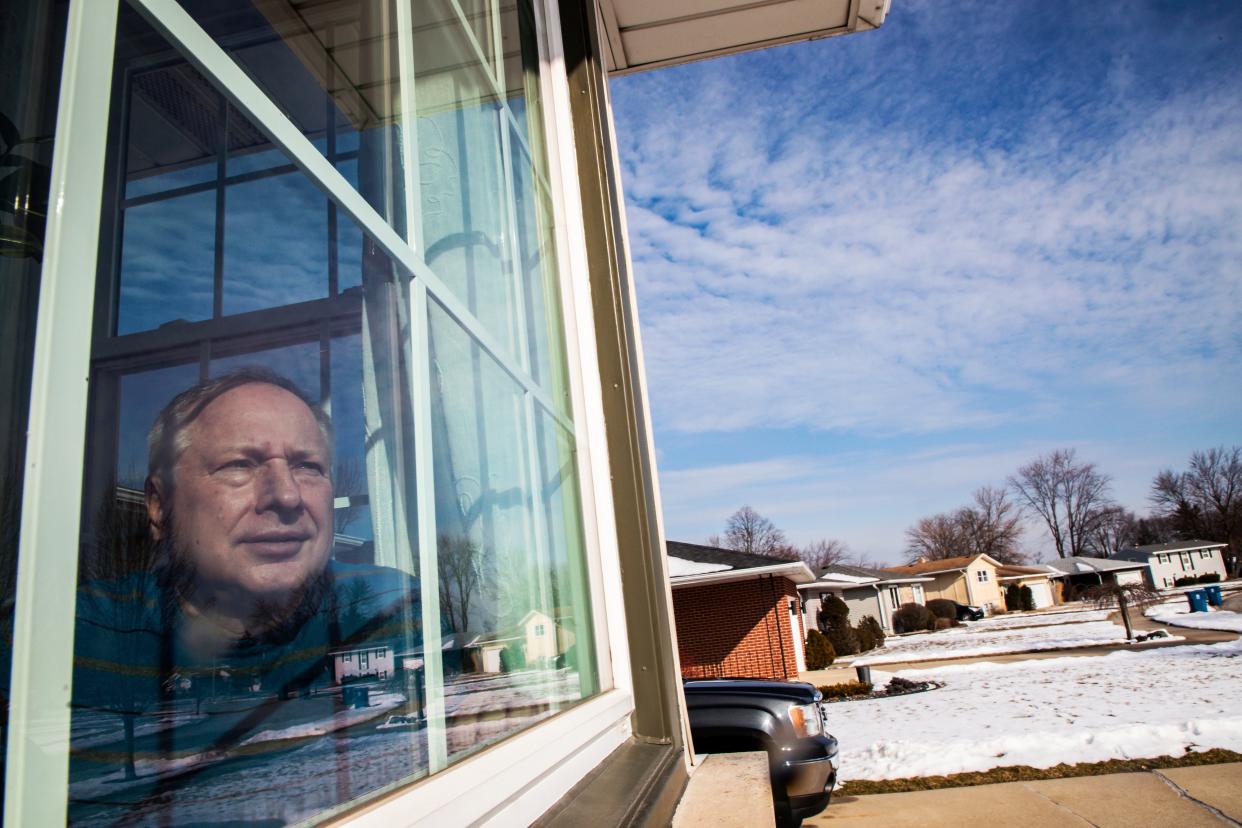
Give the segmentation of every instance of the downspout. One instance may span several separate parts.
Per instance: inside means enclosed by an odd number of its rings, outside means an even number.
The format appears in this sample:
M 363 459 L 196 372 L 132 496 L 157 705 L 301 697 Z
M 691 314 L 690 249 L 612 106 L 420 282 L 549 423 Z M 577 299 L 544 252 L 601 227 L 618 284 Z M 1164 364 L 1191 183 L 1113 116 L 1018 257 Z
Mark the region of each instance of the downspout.
M 887 617 L 888 613 L 885 606 L 884 595 L 879 584 L 872 584 L 873 589 L 876 591 L 877 599 L 877 603 L 879 607 L 881 617 L 880 619 L 882 626 L 889 630 L 895 630 L 891 623 L 891 619 Z

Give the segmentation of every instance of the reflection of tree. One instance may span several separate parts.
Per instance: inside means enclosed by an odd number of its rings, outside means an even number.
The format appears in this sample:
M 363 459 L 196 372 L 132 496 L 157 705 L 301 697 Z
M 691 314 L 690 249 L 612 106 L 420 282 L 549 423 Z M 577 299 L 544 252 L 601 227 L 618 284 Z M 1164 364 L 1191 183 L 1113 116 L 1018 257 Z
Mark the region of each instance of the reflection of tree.
M 19 148 L 25 145 L 33 146 L 50 143 L 50 137 L 23 139 L 15 125 L 0 113 L 0 210 L 7 216 L 0 224 L 0 255 L 41 261 L 51 172 L 47 165 L 21 155 Z
M 483 550 L 467 536 L 441 534 L 438 539 L 439 592 L 442 612 L 449 620 L 454 630 L 460 632 L 468 631 L 472 598 L 480 587 L 483 575 Z

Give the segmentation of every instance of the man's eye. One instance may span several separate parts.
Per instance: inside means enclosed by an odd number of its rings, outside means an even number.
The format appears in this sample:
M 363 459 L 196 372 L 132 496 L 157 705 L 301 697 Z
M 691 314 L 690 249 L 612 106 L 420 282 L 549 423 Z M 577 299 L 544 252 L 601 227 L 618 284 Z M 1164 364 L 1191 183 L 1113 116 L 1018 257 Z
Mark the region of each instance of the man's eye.
M 239 458 L 230 460 L 221 465 L 221 470 L 243 470 L 252 468 L 254 465 L 253 461 L 245 458 Z
M 315 474 L 322 475 L 326 474 L 326 469 L 322 464 L 311 461 L 305 461 L 296 465 L 296 468 L 303 471 L 307 471 Z

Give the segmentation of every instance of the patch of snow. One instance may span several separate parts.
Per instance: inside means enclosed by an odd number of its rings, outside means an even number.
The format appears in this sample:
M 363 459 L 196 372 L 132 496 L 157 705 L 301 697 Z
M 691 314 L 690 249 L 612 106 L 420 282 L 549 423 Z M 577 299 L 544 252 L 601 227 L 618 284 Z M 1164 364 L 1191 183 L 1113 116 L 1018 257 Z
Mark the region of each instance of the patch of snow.
M 675 557 L 670 555 L 668 559 L 668 569 L 670 577 L 678 577 L 724 571 L 732 569 L 730 565 L 720 564 L 703 563 Z
M 990 617 L 976 622 L 966 622 L 967 627 L 974 630 L 991 629 L 1007 629 L 1019 627 L 1028 627 L 1047 626 L 1092 621 L 1106 620 L 1113 610 L 1085 609 L 1075 609 L 1067 611 L 1039 612 L 1033 613 L 1011 613 Z
M 945 687 L 928 693 L 839 704 L 829 708 L 829 731 L 839 740 L 841 754 L 840 779 L 886 779 L 976 771 L 1007 765 L 1049 767 L 1058 764 L 1173 755 L 1219 747 L 1242 752 L 1242 713 L 1236 705 L 1236 689 L 1242 681 L 1242 640 L 1220 644 L 1123 651 L 1096 657 L 1069 657 L 999 663 L 986 662 L 898 672 L 904 679 L 941 681 Z M 872 676 L 878 686 L 890 676 L 877 670 Z
M 1177 605 L 1166 603 L 1149 608 L 1145 614 L 1154 621 L 1163 624 L 1187 628 L 1224 631 L 1242 633 L 1242 614 L 1225 610 L 1212 610 L 1206 613 L 1191 613 L 1185 603 L 1178 601 Z
M 878 579 L 873 577 L 853 576 L 845 574 L 833 573 L 827 573 L 819 577 L 819 581 L 828 583 L 837 582 L 845 584 L 869 584 L 878 582 Z
M 926 634 L 886 639 L 884 648 L 853 661 L 855 665 L 878 664 L 1060 649 L 1124 643 L 1126 639 L 1123 626 L 1106 621 L 1098 620 L 1079 623 L 1061 623 L 1015 629 L 979 628 L 974 624 Z

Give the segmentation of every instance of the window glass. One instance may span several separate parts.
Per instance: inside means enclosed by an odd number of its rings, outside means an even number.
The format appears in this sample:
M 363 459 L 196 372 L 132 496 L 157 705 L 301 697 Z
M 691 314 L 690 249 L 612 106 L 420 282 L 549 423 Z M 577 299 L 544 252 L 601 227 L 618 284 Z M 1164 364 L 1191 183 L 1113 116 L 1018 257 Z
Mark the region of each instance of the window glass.
M 462 14 L 455 5 L 415 4 L 417 111 L 412 133 L 421 179 L 418 225 L 433 278 L 424 286 L 392 261 L 330 195 L 334 184 L 310 179 L 127 4 L 121 4 L 107 185 L 91 359 L 70 745 L 70 818 L 80 824 L 278 824 L 319 819 L 447 765 L 599 692 L 574 428 L 567 396 L 545 157 L 532 120 L 535 54 L 517 54 L 514 72 L 483 56 L 478 34 L 532 19 L 481 1 Z M 401 227 L 402 180 L 391 3 L 368 0 L 181 2 L 385 219 Z M 416 454 L 416 424 L 426 409 L 430 435 L 428 463 Z M 534 48 L 514 30 L 504 49 Z
M 54 132 L 67 3 L 50 0 L 18 0 L 5 3 L 0 31 L 0 53 L 5 56 L 0 72 L 0 199 L 0 744 L 8 745 L 9 683 L 16 581 L 33 357 Z M 0 802 L 3 806 L 4 749 L 0 747 Z

